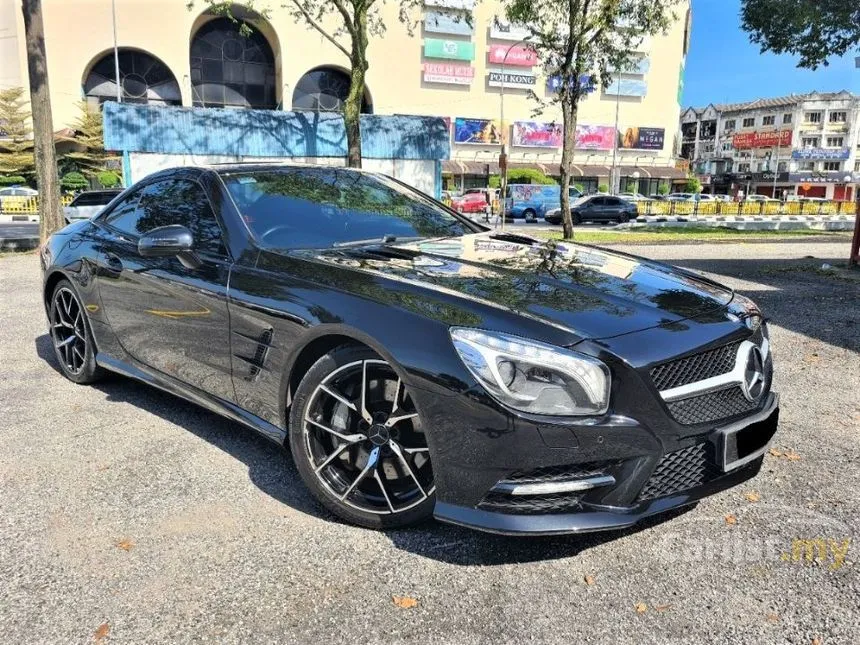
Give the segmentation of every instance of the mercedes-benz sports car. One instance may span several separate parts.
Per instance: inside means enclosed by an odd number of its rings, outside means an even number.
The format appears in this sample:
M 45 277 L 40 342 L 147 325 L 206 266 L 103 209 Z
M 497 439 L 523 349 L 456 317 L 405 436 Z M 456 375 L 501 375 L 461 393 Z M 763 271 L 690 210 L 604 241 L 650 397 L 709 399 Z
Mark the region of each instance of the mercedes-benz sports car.
M 778 396 L 771 391 L 772 355 L 766 323 L 753 302 L 704 277 L 623 253 L 490 231 L 390 177 L 348 169 L 274 165 L 235 165 L 162 171 L 126 190 L 92 220 L 75 222 L 51 237 L 41 250 L 45 307 L 56 357 L 66 378 L 90 384 L 109 370 L 154 385 L 248 426 L 289 447 L 303 482 L 321 503 L 341 518 L 367 527 L 404 527 L 429 517 L 479 529 L 512 534 L 566 533 L 623 527 L 743 482 L 757 474 L 778 421 Z

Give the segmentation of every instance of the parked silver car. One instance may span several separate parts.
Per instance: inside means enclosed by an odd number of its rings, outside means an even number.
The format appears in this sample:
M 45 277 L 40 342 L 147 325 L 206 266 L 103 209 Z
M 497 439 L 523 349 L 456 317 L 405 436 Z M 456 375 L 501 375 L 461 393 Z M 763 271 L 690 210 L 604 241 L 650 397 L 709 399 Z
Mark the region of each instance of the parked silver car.
M 120 189 L 107 189 L 82 192 L 67 206 L 64 209 L 64 215 L 67 223 L 83 219 L 90 219 L 96 215 L 118 195 L 123 191 Z

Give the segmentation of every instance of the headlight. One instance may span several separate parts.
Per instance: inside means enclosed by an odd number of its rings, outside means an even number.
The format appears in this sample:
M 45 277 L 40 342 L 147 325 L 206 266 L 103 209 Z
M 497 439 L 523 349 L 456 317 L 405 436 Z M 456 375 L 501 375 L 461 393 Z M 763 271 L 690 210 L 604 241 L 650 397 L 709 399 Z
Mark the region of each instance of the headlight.
M 450 333 L 455 348 L 466 367 L 494 399 L 514 409 L 534 414 L 564 416 L 601 415 L 608 409 L 611 378 L 609 368 L 597 359 L 558 347 L 505 334 L 462 328 L 452 328 Z

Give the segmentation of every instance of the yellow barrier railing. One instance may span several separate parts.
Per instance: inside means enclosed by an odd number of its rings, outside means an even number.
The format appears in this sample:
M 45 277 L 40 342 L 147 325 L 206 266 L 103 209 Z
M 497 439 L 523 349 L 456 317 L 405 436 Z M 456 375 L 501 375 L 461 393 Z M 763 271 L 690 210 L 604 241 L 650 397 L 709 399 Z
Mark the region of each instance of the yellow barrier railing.
M 37 214 L 39 210 L 39 197 L 5 196 L 0 199 L 0 211 L 4 214 Z M 74 199 L 74 195 L 62 195 L 60 201 L 62 207 L 68 206 Z
M 790 215 L 843 215 L 854 216 L 858 205 L 852 201 L 801 202 L 797 201 L 781 202 L 760 202 L 750 201 L 744 202 L 680 201 L 676 202 L 660 201 L 640 201 L 636 203 L 639 215 L 652 216 L 767 216 Z

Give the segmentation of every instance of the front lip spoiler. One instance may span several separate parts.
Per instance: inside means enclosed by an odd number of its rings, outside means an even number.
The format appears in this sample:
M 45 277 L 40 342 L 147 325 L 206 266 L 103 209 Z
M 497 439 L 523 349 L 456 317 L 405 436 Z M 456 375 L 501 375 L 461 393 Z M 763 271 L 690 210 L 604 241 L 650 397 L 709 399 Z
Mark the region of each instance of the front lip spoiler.
M 438 502 L 435 507 L 434 516 L 439 521 L 496 534 L 526 536 L 578 534 L 608 530 L 620 530 L 629 528 L 647 518 L 692 504 L 710 495 L 735 486 L 754 477 L 760 471 L 757 464 L 749 464 L 728 473 L 714 481 L 679 495 L 657 499 L 633 508 L 607 508 L 593 507 L 576 513 L 536 515 L 516 515 L 499 513 Z

